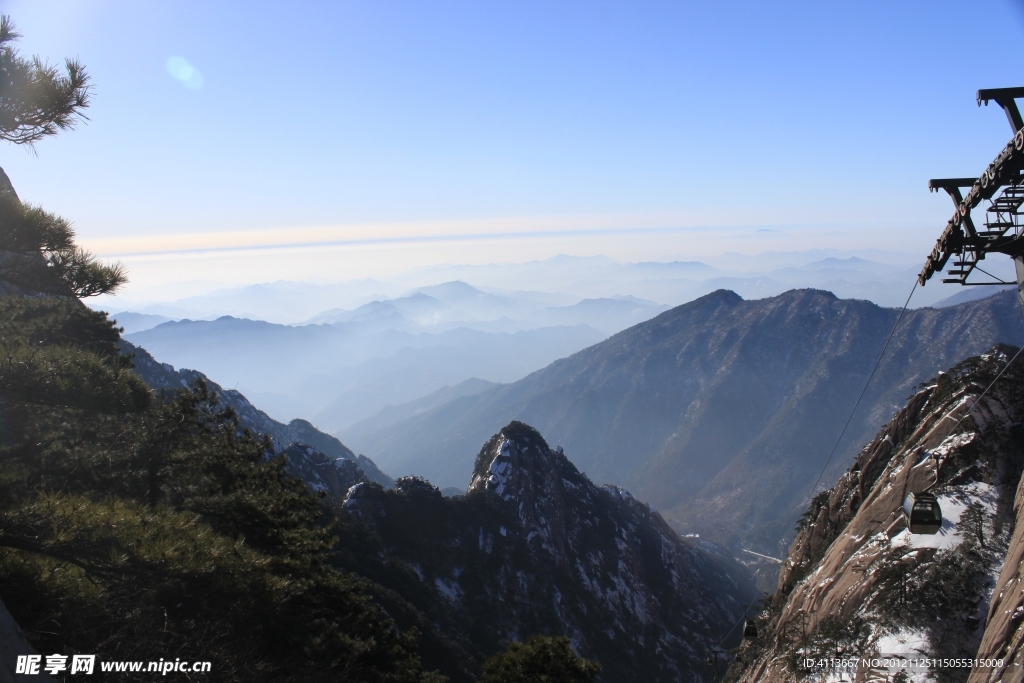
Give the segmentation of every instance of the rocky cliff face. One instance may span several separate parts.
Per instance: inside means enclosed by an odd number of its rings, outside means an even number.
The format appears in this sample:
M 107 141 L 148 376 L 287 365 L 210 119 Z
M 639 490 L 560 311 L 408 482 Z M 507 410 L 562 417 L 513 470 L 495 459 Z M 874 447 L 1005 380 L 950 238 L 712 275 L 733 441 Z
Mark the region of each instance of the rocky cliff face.
M 319 431 L 306 420 L 296 419 L 287 424 L 277 422 L 251 404 L 239 391 L 224 389 L 200 372 L 188 369 L 177 370 L 171 365 L 158 362 L 144 349 L 122 339 L 120 343 L 124 353 L 133 355 L 133 368 L 152 389 L 172 391 L 187 387 L 196 380 L 205 381 L 224 403 L 236 410 L 242 427 L 270 437 L 277 452 L 287 455 L 289 472 L 309 483 L 312 488 L 339 497 L 344 496 L 349 487 L 362 480 L 372 481 L 390 487 L 395 483 L 366 456 L 356 455 L 336 438 Z
M 1024 477 L 1018 485 L 1014 502 L 1014 529 L 988 610 L 984 633 L 977 655 L 977 659 L 1002 660 L 1002 665 L 979 669 L 971 673 L 970 683 L 1020 682 L 1024 673 L 1024 622 L 1024 572 Z
M 31 645 L 20 628 L 2 602 L 0 602 L 0 683 L 55 683 L 55 679 L 42 670 L 37 675 L 30 675 L 16 672 L 16 665 L 18 656 L 39 654 Z
M 987 395 L 980 396 L 1017 349 L 998 347 L 980 357 L 970 358 L 922 387 L 861 452 L 853 465 L 832 488 L 815 497 L 802 518 L 779 579 L 779 587 L 760 615 L 761 637 L 744 642 L 727 678 L 749 682 L 796 680 L 826 672 L 800 667 L 802 659 L 826 657 L 974 658 L 980 652 L 992 653 L 1019 648 L 1020 596 L 1017 580 L 1024 543 L 1021 539 L 1019 483 L 1024 462 L 1024 364 L 1013 364 Z M 910 535 L 900 510 L 904 496 L 931 488 L 941 504 L 944 523 L 936 535 Z M 902 671 L 911 680 L 966 681 L 971 669 L 920 666 Z M 892 680 L 898 669 L 860 665 L 856 680 Z
M 602 681 L 705 681 L 705 653 L 726 636 L 754 592 L 749 573 L 708 544 L 700 545 L 680 538 L 656 512 L 620 487 L 596 486 L 558 450 L 552 450 L 536 430 L 514 421 L 486 442 L 479 454 L 466 496 L 443 498 L 437 489 L 419 478 L 399 478 L 393 492 L 368 483 L 352 487 L 343 507 L 371 529 L 389 557 L 385 568 L 354 567 L 420 606 L 432 622 L 448 624 L 447 635 L 479 659 L 499 649 L 503 641 L 523 639 L 534 633 L 568 635 L 581 655 L 603 663 Z M 410 567 L 415 585 L 382 578 L 398 566 Z

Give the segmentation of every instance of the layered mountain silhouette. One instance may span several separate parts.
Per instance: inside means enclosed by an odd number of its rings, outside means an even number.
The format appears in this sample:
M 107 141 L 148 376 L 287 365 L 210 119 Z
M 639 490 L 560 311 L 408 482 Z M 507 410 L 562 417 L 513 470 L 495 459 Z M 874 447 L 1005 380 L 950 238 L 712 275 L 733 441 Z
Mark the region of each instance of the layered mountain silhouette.
M 625 263 L 600 255 L 585 257 L 560 255 L 542 261 L 467 265 L 441 265 L 401 275 L 387 281 L 355 280 L 329 284 L 278 281 L 217 290 L 176 300 L 133 302 L 118 297 L 116 305 L 131 311 L 172 317 L 210 320 L 224 315 L 291 324 L 322 322 L 373 301 L 393 302 L 420 292 L 440 301 L 461 298 L 460 306 L 475 296 L 486 321 L 508 315 L 512 319 L 524 310 L 566 306 L 581 300 L 633 296 L 662 304 L 679 305 L 724 287 L 749 298 L 776 295 L 793 288 L 815 288 L 831 291 L 843 298 L 865 298 L 885 306 L 902 305 L 907 287 L 918 271 L 917 254 L 868 249 L 849 250 L 817 249 L 793 252 L 763 252 L 753 256 L 729 252 L 715 259 L 713 265 L 699 262 L 653 262 Z M 931 305 L 962 288 L 935 283 L 915 295 L 916 306 Z M 1008 259 L 991 261 L 985 268 L 998 277 L 1013 280 L 1013 265 Z M 459 288 L 471 287 L 479 291 L 466 298 Z M 198 290 L 214 285 L 210 282 L 192 282 Z
M 819 290 L 794 290 L 772 298 L 747 302 L 731 291 L 718 291 L 666 312 L 515 382 L 456 399 L 366 433 L 356 425 L 339 436 L 396 475 L 419 473 L 441 486 L 463 486 L 467 469 L 480 445 L 496 426 L 515 418 L 533 424 L 553 441 L 578 454 L 576 464 L 595 481 L 622 484 L 653 505 L 680 531 L 698 533 L 727 545 L 776 555 L 805 503 L 900 312 L 860 300 L 844 300 Z M 823 481 L 833 478 L 922 381 L 944 368 L 999 343 L 1024 339 L 1024 324 L 1012 292 L 942 309 L 912 309 L 905 314 Z
M 461 327 L 438 333 L 416 333 L 389 328 L 378 319 L 296 327 L 224 316 L 214 321 L 176 321 L 126 336 L 132 342 L 174 366 L 198 368 L 223 386 L 236 387 L 275 417 L 308 417 L 325 429 L 334 430 L 373 414 L 384 406 L 400 404 L 473 377 L 502 382 L 515 380 L 555 360 L 604 339 L 608 335 L 585 325 L 547 327 L 508 333 L 493 333 Z M 386 329 L 374 327 L 380 322 Z
M 507 642 L 535 634 L 571 635 L 575 649 L 603 664 L 603 680 L 624 680 L 634 674 L 650 681 L 703 681 L 705 650 L 737 634 L 730 632 L 756 592 L 752 575 L 722 548 L 701 539 L 679 537 L 654 509 L 619 486 L 597 486 L 573 465 L 561 448 L 552 449 L 536 429 L 514 421 L 489 438 L 465 472 L 473 481 L 455 497 L 443 497 L 439 489 L 420 477 L 388 478 L 368 459 L 301 419 L 285 425 L 270 418 L 235 390 L 223 389 L 200 372 L 159 363 L 147 351 L 122 340 L 137 373 L 154 389 L 172 391 L 202 380 L 238 413 L 241 427 L 269 436 L 275 453 L 285 456 L 287 471 L 324 496 L 323 503 L 337 515 L 339 541 L 331 554 L 333 563 L 365 579 L 367 591 L 404 630 L 414 627 L 421 632 L 424 663 L 461 683 L 478 680 L 480 664 Z M 440 392 L 433 399 L 487 389 L 489 383 L 473 380 Z

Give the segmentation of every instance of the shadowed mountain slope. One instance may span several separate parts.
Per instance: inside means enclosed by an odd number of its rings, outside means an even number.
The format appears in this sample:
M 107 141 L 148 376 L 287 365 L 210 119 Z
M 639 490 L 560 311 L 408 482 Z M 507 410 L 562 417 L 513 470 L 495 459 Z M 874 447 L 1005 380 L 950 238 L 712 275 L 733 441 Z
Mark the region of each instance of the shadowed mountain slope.
M 530 634 L 568 635 L 579 654 L 602 663 L 601 681 L 693 682 L 706 680 L 705 651 L 726 638 L 755 592 L 749 573 L 719 548 L 698 539 L 681 539 L 653 509 L 618 486 L 597 487 L 559 450 L 551 449 L 536 429 L 514 421 L 488 440 L 467 470 L 474 477 L 466 495 L 445 499 L 437 488 L 416 477 L 399 478 L 391 492 L 369 483 L 352 487 L 342 505 L 358 523 L 342 516 L 338 564 L 397 592 L 425 615 L 426 628 L 444 627 L 446 637 L 480 660 L 509 640 L 522 640 Z
M 576 463 L 596 481 L 624 484 L 660 510 L 677 529 L 708 535 L 716 541 L 775 554 L 797 518 L 812 484 L 834 444 L 900 311 L 859 300 L 842 300 L 823 290 L 794 290 L 773 298 L 747 301 L 724 289 L 673 309 L 508 385 L 456 400 L 353 443 L 342 431 L 342 437 L 395 474 L 419 473 L 444 486 L 462 484 L 466 466 L 491 429 L 512 419 L 526 420 L 571 451 L 582 454 Z M 859 447 L 893 414 L 918 383 L 965 357 L 982 352 L 996 343 L 1024 340 L 1024 324 L 1012 293 L 947 308 L 908 310 L 824 480 L 846 467 Z
M 244 395 L 235 390 L 225 390 L 200 372 L 185 368 L 176 370 L 173 366 L 156 361 L 146 350 L 123 340 L 119 342 L 124 353 L 130 355 L 134 369 L 150 388 L 172 392 L 188 387 L 197 380 L 205 382 L 224 404 L 231 406 L 239 416 L 240 426 L 257 434 L 269 436 L 273 441 L 277 452 L 286 452 L 293 475 L 306 481 L 315 489 L 328 491 L 336 495 L 341 495 L 365 474 L 366 479 L 388 487 L 393 486 L 395 482 L 378 468 L 375 463 L 364 455 L 357 455 L 336 438 L 318 430 L 306 420 L 296 419 L 284 424 L 273 419 L 250 403 Z M 358 474 L 352 473 L 356 467 L 360 470 Z M 344 464 L 352 462 L 353 468 Z

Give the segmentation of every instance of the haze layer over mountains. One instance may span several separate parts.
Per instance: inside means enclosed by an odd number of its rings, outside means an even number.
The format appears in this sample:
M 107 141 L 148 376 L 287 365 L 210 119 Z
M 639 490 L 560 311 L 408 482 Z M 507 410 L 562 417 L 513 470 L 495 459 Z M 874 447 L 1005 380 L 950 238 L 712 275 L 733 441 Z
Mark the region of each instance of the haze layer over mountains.
M 199 369 L 224 386 L 239 389 L 278 420 L 309 419 L 328 432 L 346 428 L 390 406 L 398 406 L 456 386 L 467 380 L 508 383 L 680 304 L 719 289 L 728 289 L 749 300 L 776 295 L 793 288 L 810 287 L 831 291 L 841 298 L 865 298 L 886 306 L 900 306 L 916 271 L 909 256 L 884 252 L 821 250 L 748 256 L 727 253 L 710 264 L 693 261 L 621 263 L 605 257 L 557 257 L 540 262 L 475 266 L 441 266 L 401 275 L 387 282 L 367 280 L 321 285 L 299 282 L 277 282 L 220 290 L 172 301 L 105 301 L 131 340 L 172 365 Z M 991 293 L 986 287 L 964 292 L 933 286 L 917 293 L 914 305 L 932 304 L 944 297 Z
M 531 302 L 527 297 L 492 296 L 458 281 L 390 300 L 371 302 L 351 311 L 329 310 L 311 324 L 292 326 L 225 316 L 212 321 L 171 321 L 126 337 L 175 365 L 201 369 L 226 386 L 235 386 L 280 419 L 306 416 L 324 429 L 334 430 L 371 415 L 387 405 L 408 402 L 438 389 L 475 377 L 497 382 L 511 382 L 552 361 L 598 342 L 609 334 L 594 325 L 620 329 L 650 317 L 665 308 L 647 301 L 611 299 L 585 301 L 561 310 Z M 531 316 L 553 316 L 568 318 L 570 324 L 552 325 L 531 322 Z
M 236 388 L 278 420 L 306 419 L 372 459 L 390 476 L 419 475 L 444 488 L 465 489 L 465 474 L 484 439 L 512 419 L 532 423 L 568 453 L 595 482 L 623 485 L 661 511 L 679 531 L 699 533 L 734 548 L 777 554 L 859 392 L 912 284 L 917 269 L 890 254 L 851 255 L 810 252 L 731 258 L 734 271 L 696 262 L 622 264 L 603 257 L 560 257 L 537 263 L 433 268 L 415 278 L 458 278 L 381 295 L 367 293 L 397 291 L 403 281 L 323 285 L 276 283 L 218 292 L 114 315 L 128 326 L 126 338 L 165 362 L 202 371 L 227 388 Z M 835 458 L 833 468 L 838 472 L 915 387 L 941 369 L 997 343 L 1024 339 L 1024 328 L 1010 294 L 970 301 L 999 291 L 992 288 L 958 289 L 931 286 L 919 290 Z M 168 319 L 184 312 L 217 314 L 235 312 L 212 320 Z M 277 322 L 244 317 L 260 311 Z M 763 264 L 765 273 L 740 268 Z
M 680 305 L 718 289 L 729 289 L 748 299 L 776 295 L 793 288 L 813 288 L 831 291 L 841 298 L 862 298 L 884 306 L 901 306 L 920 268 L 921 254 L 867 250 L 817 249 L 797 252 L 771 252 L 754 255 L 727 253 L 701 261 L 687 259 L 662 262 L 623 263 L 604 256 L 558 256 L 542 261 L 480 265 L 442 265 L 403 273 L 389 278 L 344 281 L 331 284 L 266 280 L 263 284 L 232 286 L 193 282 L 167 284 L 158 290 L 134 292 L 100 303 L 105 310 L 131 312 L 136 326 L 126 332 L 138 331 L 172 319 L 211 320 L 225 315 L 290 325 L 332 321 L 333 317 L 369 303 L 397 299 L 420 291 L 450 302 L 443 292 L 431 292 L 431 286 L 460 280 L 488 293 L 515 299 L 515 303 L 480 296 L 475 310 L 462 317 L 463 321 L 498 319 L 505 316 L 518 320 L 514 307 L 520 311 L 572 305 L 584 299 L 632 296 L 668 306 Z M 966 291 L 934 282 L 916 293 L 913 306 L 926 306 Z M 995 261 L 989 264 L 995 274 L 1013 280 L 1012 264 Z M 981 296 L 986 287 L 966 290 Z M 180 291 L 203 292 L 182 298 Z M 158 317 L 143 319 L 137 313 Z

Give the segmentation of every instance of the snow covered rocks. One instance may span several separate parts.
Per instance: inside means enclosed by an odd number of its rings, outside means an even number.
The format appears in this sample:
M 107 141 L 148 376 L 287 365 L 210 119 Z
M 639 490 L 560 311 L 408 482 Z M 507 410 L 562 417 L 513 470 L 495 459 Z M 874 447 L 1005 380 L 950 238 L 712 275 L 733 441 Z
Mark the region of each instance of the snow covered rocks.
M 312 447 L 301 443 L 293 443 L 280 451 L 287 459 L 286 467 L 289 473 L 307 482 L 311 489 L 318 492 L 325 492 L 333 496 L 341 497 L 353 486 L 358 483 L 368 481 L 363 470 L 353 461 L 348 459 L 331 457 Z
M 488 470 L 490 474 L 487 478 L 486 483 L 487 490 L 493 490 L 496 494 L 500 496 L 504 495 L 504 490 L 512 469 L 511 454 L 512 442 L 506 439 L 501 442 L 498 453 L 492 461 Z
M 366 522 L 373 522 L 382 517 L 386 516 L 386 493 L 383 487 L 374 483 L 362 482 L 352 486 L 347 492 L 342 505 L 345 510 Z
M 985 355 L 969 358 L 919 389 L 867 445 L 834 487 L 816 495 L 802 518 L 780 575 L 778 590 L 761 619 L 763 638 L 745 644 L 731 676 L 743 683 L 790 679 L 798 673 L 792 663 L 822 653 L 846 653 L 884 662 L 897 658 L 931 657 L 999 659 L 1004 669 L 976 669 L 969 674 L 971 683 L 995 681 L 1024 661 L 1024 627 L 1012 617 L 1024 601 L 1024 593 L 1017 587 L 1024 556 L 1024 520 L 1020 482 L 1024 461 L 1024 366 L 1005 365 L 1016 349 L 999 345 Z M 933 492 L 942 506 L 943 522 L 936 534 L 910 534 L 900 508 L 908 493 Z M 923 666 L 903 671 L 909 680 L 968 680 L 968 670 L 956 672 Z M 897 668 L 855 671 L 857 680 L 892 680 Z M 985 393 L 985 388 L 1004 367 L 1007 373 Z M 800 673 L 825 676 L 826 671 Z

